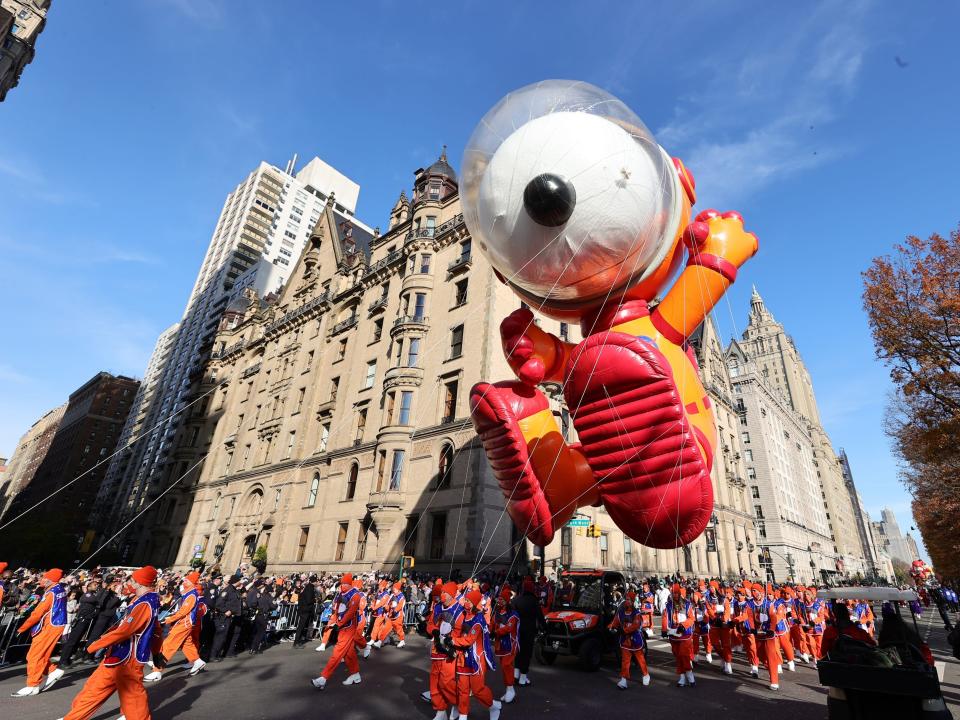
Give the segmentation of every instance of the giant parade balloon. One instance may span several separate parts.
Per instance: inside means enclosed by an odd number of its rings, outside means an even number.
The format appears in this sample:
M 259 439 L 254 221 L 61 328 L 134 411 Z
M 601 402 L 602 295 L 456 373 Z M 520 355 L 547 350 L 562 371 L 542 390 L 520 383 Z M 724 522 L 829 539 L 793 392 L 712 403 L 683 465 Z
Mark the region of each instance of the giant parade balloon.
M 717 443 L 715 420 L 688 339 L 737 277 L 738 269 L 757 252 L 758 242 L 738 213 L 706 210 L 692 216 L 696 184 L 682 162 L 666 153 L 633 110 L 605 91 L 584 82 L 553 80 L 530 85 L 507 95 L 484 116 L 468 141 L 462 164 L 461 196 L 466 226 L 499 277 L 524 304 L 501 321 L 502 347 L 516 379 L 476 384 L 470 395 L 472 419 L 515 526 L 535 544 L 546 546 L 581 506 L 602 505 L 619 528 L 637 542 L 660 549 L 686 545 L 701 534 L 712 515 L 713 497 L 710 472 Z M 559 384 L 580 442 L 566 443 L 540 385 Z M 546 332 L 535 323 L 537 314 L 579 323 L 584 340 L 574 345 Z

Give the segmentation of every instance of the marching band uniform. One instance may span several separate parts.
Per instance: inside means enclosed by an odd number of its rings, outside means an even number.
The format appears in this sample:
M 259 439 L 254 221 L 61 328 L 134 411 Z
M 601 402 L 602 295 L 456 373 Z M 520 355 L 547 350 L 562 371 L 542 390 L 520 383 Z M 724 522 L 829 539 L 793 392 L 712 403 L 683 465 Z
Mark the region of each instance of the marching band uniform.
M 753 601 L 746 598 L 754 586 L 748 581 L 744 581 L 742 587 L 737 588 L 733 619 L 747 660 L 751 667 L 750 672 L 751 677 L 759 677 L 759 658 L 757 650 L 756 624 Z
M 472 590 L 467 594 L 463 612 L 457 620 L 453 630 L 453 644 L 459 651 L 457 661 L 457 705 L 460 720 L 467 720 L 471 694 L 483 705 L 489 708 L 491 720 L 498 720 L 502 703 L 493 699 L 492 691 L 485 683 L 485 674 L 487 667 L 494 669 L 489 631 L 479 607 L 483 595 L 477 590 Z
M 758 583 L 753 585 L 753 593 L 752 608 L 756 625 L 756 638 L 757 650 L 760 658 L 766 666 L 770 677 L 770 689 L 775 690 L 779 689 L 780 656 L 778 647 L 777 632 L 782 624 L 782 631 L 786 634 L 786 623 L 781 620 L 773 600 L 763 597 L 764 586 Z
M 695 685 L 695 679 L 692 669 L 693 648 L 691 636 L 694 619 L 692 604 L 685 597 L 685 590 L 675 583 L 672 589 L 671 597 L 666 603 L 662 617 L 662 635 L 669 638 L 671 647 L 676 663 L 676 670 L 679 677 L 677 686 Z
M 710 633 L 709 618 L 707 614 L 706 603 L 702 592 L 694 592 L 694 602 L 693 600 L 695 620 L 693 626 L 692 643 L 693 657 L 695 658 L 699 651 L 699 646 L 702 638 L 706 662 L 712 665 L 712 645 L 710 637 Z
M 365 636 L 365 632 L 367 624 L 367 617 L 366 613 L 367 603 L 367 598 L 363 590 L 362 580 L 358 578 L 354 580 L 353 586 L 359 594 L 360 600 L 354 640 L 355 645 L 358 650 L 362 650 L 362 658 L 368 658 L 370 654 L 370 647 Z
M 52 569 L 43 575 L 41 583 L 44 590 L 41 600 L 30 615 L 17 630 L 18 634 L 30 631 L 32 636 L 31 644 L 26 658 L 27 664 L 27 685 L 11 696 L 15 697 L 23 697 L 36 694 L 53 686 L 63 676 L 64 671 L 49 661 L 63 633 L 67 623 L 66 592 L 63 586 L 59 584 L 64 572 L 59 569 Z M 41 683 L 46 675 L 46 679 L 41 689 Z
M 773 586 L 767 583 L 767 601 L 777 619 L 774 628 L 777 644 L 778 658 L 782 656 L 787 660 L 788 670 L 792 672 L 795 671 L 795 656 L 789 633 L 788 616 L 791 606 L 781 598 L 777 598 Z
M 320 676 L 312 680 L 313 685 L 322 690 L 340 663 L 344 661 L 350 674 L 342 684 L 347 685 L 361 683 L 355 640 L 356 626 L 360 610 L 361 594 L 353 585 L 353 577 L 349 573 L 342 576 L 338 603 L 334 609 L 331 624 L 335 622 L 339 632 L 334 649 Z
M 441 588 L 439 603 L 435 603 L 427 623 L 427 632 L 432 637 L 431 650 L 431 662 L 429 699 L 436 713 L 434 720 L 447 720 L 447 710 L 457 706 L 456 669 L 456 660 L 452 648 L 452 636 L 453 628 L 463 612 L 463 607 L 455 600 L 458 590 L 455 583 L 447 582 Z M 444 649 L 447 643 L 451 643 L 448 650 Z
M 386 615 L 390 597 L 389 584 L 387 580 L 381 580 L 379 583 L 379 590 L 374 602 L 373 610 L 374 618 L 374 624 L 371 633 L 372 644 L 376 647 L 380 647 L 379 639 L 383 632 L 387 619 Z
M 515 695 L 514 685 L 515 681 L 514 672 L 515 661 L 519 640 L 519 615 L 509 605 L 512 595 L 510 587 L 505 585 L 498 599 L 496 612 L 493 617 L 492 630 L 494 637 L 494 652 L 499 660 L 506 691 L 501 700 L 508 703 L 513 702 Z
M 649 583 L 643 583 L 642 587 L 643 593 L 640 604 L 640 608 L 642 627 L 647 637 L 652 637 L 653 629 L 655 606 L 655 596 L 650 590 Z
M 796 589 L 784 586 L 781 591 L 784 601 L 788 607 L 788 619 L 790 640 L 795 652 L 799 652 L 801 659 L 808 661 L 810 655 L 804 626 L 808 625 L 806 617 L 806 613 L 802 597 L 803 587 L 799 585 Z
M 647 686 L 650 682 L 650 677 L 647 666 L 645 654 L 646 644 L 645 635 L 642 629 L 642 614 L 635 607 L 636 594 L 632 591 L 627 593 L 625 600 L 618 609 L 612 621 L 608 627 L 612 630 L 619 630 L 621 654 L 621 675 L 618 687 L 625 690 L 628 686 L 627 682 L 630 678 L 630 669 L 631 663 L 636 662 L 642 673 L 642 685 Z
M 723 674 L 732 675 L 732 641 L 731 636 L 733 612 L 731 595 L 720 593 L 718 585 L 713 585 L 706 602 L 706 613 L 709 624 L 709 632 L 711 643 L 717 648 L 723 663 Z
M 322 652 L 325 651 L 329 643 L 336 625 L 333 619 L 333 612 L 331 616 L 328 621 L 321 636 L 321 644 L 314 649 L 318 652 Z M 339 603 L 341 592 L 338 590 L 335 594 L 332 600 L 332 607 L 336 608 Z
M 75 698 L 69 712 L 62 720 L 88 720 L 114 692 L 118 692 L 121 711 L 126 720 L 149 720 L 151 716 L 143 683 L 142 665 L 149 661 L 152 653 L 160 652 L 162 636 L 157 618 L 159 611 L 159 598 L 154 588 L 158 571 L 149 565 L 133 572 L 132 581 L 144 590 L 126 609 L 123 617 L 117 625 L 87 647 L 87 651 L 91 654 L 102 648 L 108 648 L 103 661 L 88 679 L 80 693 Z
M 163 624 L 172 625 L 159 653 L 163 657 L 164 666 L 155 666 L 154 671 L 145 676 L 144 681 L 156 681 L 161 679 L 163 667 L 171 660 L 178 650 L 182 651 L 188 662 L 192 663 L 189 675 L 197 674 L 206 664 L 200 657 L 195 635 L 200 626 L 200 622 L 206 610 L 206 606 L 200 602 L 197 586 L 199 579 L 199 572 L 192 572 L 185 577 L 181 587 L 182 594 L 178 602 L 177 610 L 166 618 Z
M 813 665 L 816 666 L 818 660 L 821 656 L 821 643 L 826 624 L 826 611 L 823 601 L 816 598 L 816 589 L 811 587 L 805 589 L 802 605 L 803 604 L 807 625 L 805 629 L 807 646 L 812 656 Z
M 554 592 L 552 586 L 547 581 L 547 577 L 540 575 L 537 588 L 537 595 L 542 609 L 544 613 L 548 613 L 552 611 L 554 600 Z
M 402 591 L 402 585 L 399 581 L 393 584 L 393 592 L 390 596 L 386 608 L 386 620 L 382 626 L 380 635 L 373 646 L 380 648 L 388 639 L 393 632 L 400 639 L 396 647 L 401 648 L 405 646 L 405 635 L 403 625 L 406 599 Z

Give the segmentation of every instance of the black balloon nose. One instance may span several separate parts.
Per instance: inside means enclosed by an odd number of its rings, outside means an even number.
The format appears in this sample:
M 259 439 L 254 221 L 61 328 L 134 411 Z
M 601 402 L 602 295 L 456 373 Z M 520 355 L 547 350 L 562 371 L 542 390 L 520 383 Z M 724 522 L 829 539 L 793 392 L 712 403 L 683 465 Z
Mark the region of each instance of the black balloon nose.
M 535 177 L 526 185 L 523 196 L 525 209 L 531 218 L 538 224 L 549 227 L 557 227 L 567 222 L 573 213 L 576 203 L 576 193 L 572 184 L 560 176 L 548 172 Z

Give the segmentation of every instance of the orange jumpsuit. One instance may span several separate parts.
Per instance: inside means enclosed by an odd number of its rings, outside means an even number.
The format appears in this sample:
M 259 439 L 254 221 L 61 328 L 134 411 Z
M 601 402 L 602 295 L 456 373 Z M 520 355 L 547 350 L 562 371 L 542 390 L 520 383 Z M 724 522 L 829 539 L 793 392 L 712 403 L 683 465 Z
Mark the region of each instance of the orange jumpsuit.
M 57 669 L 57 665 L 49 661 L 63 633 L 66 621 L 65 592 L 58 584 L 45 591 L 40 601 L 28 618 L 18 627 L 18 633 L 23 633 L 31 629 L 35 630 L 27 656 L 27 686 L 38 687 L 45 676 Z M 61 609 L 57 603 L 63 604 Z M 55 589 L 59 587 L 59 593 Z
M 177 651 L 181 650 L 188 661 L 192 663 L 199 659 L 199 649 L 195 642 L 195 629 L 199 627 L 203 606 L 199 601 L 196 590 L 191 590 L 184 595 L 176 612 L 165 619 L 164 624 L 173 625 L 163 643 L 161 652 L 166 662 L 170 661 Z M 192 621 L 196 610 L 196 622 Z
M 694 600 L 694 611 L 695 619 L 693 627 L 692 642 L 692 647 L 693 655 L 696 656 L 699 651 L 699 646 L 702 639 L 705 654 L 711 654 L 713 650 L 710 634 L 709 621 L 709 616 L 707 611 L 706 602 L 700 593 L 695 593 Z
M 492 631 L 494 638 L 494 652 L 500 663 L 505 687 L 512 687 L 515 681 L 514 674 L 514 666 L 518 645 L 519 615 L 511 609 L 505 608 L 504 612 L 498 612 L 493 616 Z
M 386 615 L 386 619 L 383 624 L 380 635 L 378 639 L 381 643 L 386 642 L 391 633 L 395 633 L 401 642 L 405 639 L 404 627 L 403 627 L 405 603 L 405 597 L 402 592 L 398 590 L 391 595 L 388 600 Z
M 723 662 L 728 663 L 732 662 L 732 655 L 733 647 L 731 635 L 731 627 L 733 615 L 732 599 L 725 596 L 712 595 L 706 606 L 706 613 L 710 623 L 709 635 L 712 643 L 718 650 Z
M 471 609 L 458 616 L 452 635 L 453 645 L 459 649 L 456 673 L 457 687 L 457 707 L 462 716 L 468 716 L 471 695 L 487 708 L 493 705 L 493 693 L 485 683 L 485 674 L 488 660 L 487 651 L 488 637 L 482 615 Z
M 376 642 L 383 633 L 385 624 L 387 623 L 387 607 L 390 597 L 390 592 L 383 584 L 380 591 L 376 597 L 373 608 L 374 620 L 374 624 L 371 633 L 371 639 Z
M 786 602 L 790 603 L 792 610 L 792 616 L 787 620 L 790 624 L 790 640 L 793 647 L 801 653 L 801 655 L 812 654 L 804 627 L 809 625 L 805 604 L 801 598 L 793 597 L 788 595 Z
M 784 600 L 768 600 L 773 607 L 777 620 L 775 633 L 777 644 L 778 657 L 782 656 L 789 662 L 795 661 L 795 656 L 793 646 L 790 635 L 787 613 L 788 603 Z
M 682 674 L 692 670 L 693 649 L 692 640 L 692 628 L 694 621 L 693 608 L 691 603 L 682 598 L 676 604 L 672 598 L 666 602 L 662 617 L 662 632 L 666 633 L 670 630 L 680 630 L 680 635 L 669 635 L 671 649 L 675 658 L 676 672 Z
M 772 686 L 779 684 L 779 667 L 781 663 L 781 657 L 775 628 L 781 620 L 778 609 L 773 602 L 755 597 L 750 606 L 753 617 L 753 626 L 757 631 L 755 636 L 756 652 L 760 659 L 767 668 Z
M 360 609 L 361 593 L 355 589 L 351 589 L 348 593 L 339 595 L 330 623 L 335 623 L 339 630 L 336 644 L 328 661 L 321 674 L 328 681 L 342 660 L 345 662 L 350 674 L 355 674 L 359 672 L 359 664 L 356 649 L 356 635 L 355 627 Z
M 430 681 L 431 703 L 435 711 L 445 711 L 450 707 L 457 705 L 456 670 L 456 660 L 439 651 L 431 641 L 431 662 Z M 433 637 L 434 631 L 438 631 L 440 641 L 452 634 L 454 624 L 463 611 L 462 606 L 455 602 L 446 608 L 439 602 L 434 605 L 427 622 L 426 629 L 429 636 Z
M 630 670 L 632 662 L 636 662 L 644 676 L 649 675 L 644 650 L 645 643 L 642 628 L 642 613 L 633 608 L 629 611 L 621 605 L 608 628 L 620 630 L 621 666 L 621 677 L 629 680 L 631 675 Z
M 367 641 L 365 634 L 367 619 L 366 613 L 367 601 L 366 595 L 359 588 L 358 591 L 360 597 L 354 642 L 357 649 L 364 649 L 367 645 Z
M 755 632 L 756 624 L 751 603 L 747 600 L 739 598 L 733 606 L 733 619 L 738 637 L 740 641 L 749 664 L 753 667 L 759 666 L 759 659 Z
M 806 631 L 807 646 L 814 658 L 818 659 L 822 657 L 822 640 L 826 625 L 826 609 L 823 602 L 815 598 L 812 598 L 808 601 L 804 600 L 804 604 L 810 629 Z
M 75 697 L 70 710 L 63 720 L 88 720 L 114 692 L 118 692 L 121 712 L 126 720 L 151 720 L 146 691 L 143 686 L 143 674 L 141 661 L 137 657 L 136 649 L 132 648 L 125 659 L 111 658 L 111 652 L 88 679 L 80 693 Z M 150 650 L 158 652 L 161 646 L 162 636 L 156 614 L 147 603 L 138 603 L 129 607 L 127 616 L 116 626 L 86 648 L 89 653 L 127 641 L 135 646 L 144 633 L 153 625 Z M 111 659 L 118 660 L 117 664 L 108 665 Z
M 642 628 L 645 630 L 649 629 L 652 632 L 654 620 L 655 606 L 653 594 L 647 591 L 645 586 L 645 590 L 641 600 L 640 607 Z

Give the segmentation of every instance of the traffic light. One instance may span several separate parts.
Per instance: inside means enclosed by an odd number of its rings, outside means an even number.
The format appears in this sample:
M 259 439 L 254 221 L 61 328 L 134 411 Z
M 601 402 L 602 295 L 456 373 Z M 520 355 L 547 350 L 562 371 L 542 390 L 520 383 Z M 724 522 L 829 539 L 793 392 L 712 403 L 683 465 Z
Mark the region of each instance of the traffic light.
M 600 527 L 597 525 L 590 525 L 587 529 L 587 536 L 590 537 L 597 538 L 601 537 L 602 533 Z
M 415 564 L 415 558 L 412 556 L 402 556 L 402 561 L 401 565 L 403 569 L 413 568 Z

